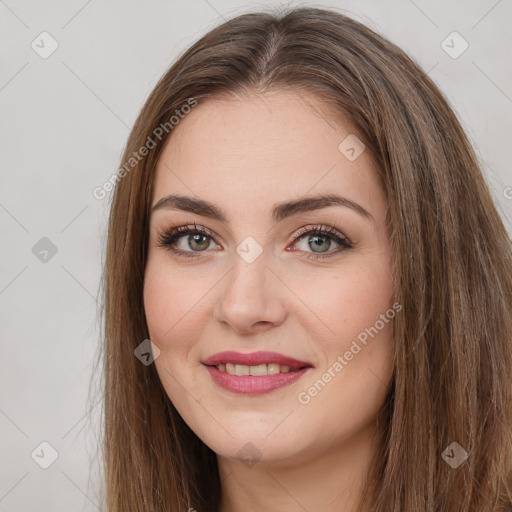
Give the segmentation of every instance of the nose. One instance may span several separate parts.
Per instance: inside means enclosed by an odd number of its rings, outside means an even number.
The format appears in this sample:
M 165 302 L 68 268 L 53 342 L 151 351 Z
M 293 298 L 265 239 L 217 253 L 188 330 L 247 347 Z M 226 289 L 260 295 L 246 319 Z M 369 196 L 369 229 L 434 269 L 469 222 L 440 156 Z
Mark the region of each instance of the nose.
M 266 331 L 283 323 L 287 314 L 285 299 L 286 287 L 267 265 L 267 261 L 262 255 L 249 264 L 236 254 L 234 265 L 230 272 L 224 278 L 220 293 L 214 308 L 214 318 L 225 327 L 230 327 L 239 334 L 248 334 Z

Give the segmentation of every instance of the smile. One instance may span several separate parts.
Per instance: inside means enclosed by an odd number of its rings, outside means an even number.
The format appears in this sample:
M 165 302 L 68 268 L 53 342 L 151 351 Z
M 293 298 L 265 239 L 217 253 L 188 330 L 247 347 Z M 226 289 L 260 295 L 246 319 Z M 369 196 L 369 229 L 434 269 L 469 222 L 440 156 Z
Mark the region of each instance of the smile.
M 275 375 L 279 373 L 287 373 L 291 371 L 298 371 L 296 370 L 291 370 L 289 366 L 285 365 L 280 365 L 273 363 L 256 365 L 252 366 L 228 363 L 221 363 L 215 367 L 220 371 L 224 371 L 231 375 L 236 375 L 240 376 L 247 375 L 255 376 L 270 375 Z
M 310 363 L 276 353 L 270 352 L 241 353 L 235 352 L 222 352 L 207 358 L 203 363 L 214 383 L 224 389 L 235 393 L 251 395 L 267 393 L 295 382 L 314 367 Z

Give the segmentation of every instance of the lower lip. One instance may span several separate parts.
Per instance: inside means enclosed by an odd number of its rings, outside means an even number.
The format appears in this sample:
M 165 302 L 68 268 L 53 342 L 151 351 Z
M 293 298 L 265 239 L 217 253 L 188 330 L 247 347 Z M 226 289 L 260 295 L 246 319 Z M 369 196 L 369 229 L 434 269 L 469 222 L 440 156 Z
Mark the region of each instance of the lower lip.
M 310 367 L 291 372 L 272 375 L 256 376 L 244 376 L 232 375 L 224 371 L 220 371 L 215 366 L 205 366 L 215 383 L 226 390 L 236 393 L 250 395 L 267 393 L 290 384 L 301 378 L 307 371 L 311 369 Z

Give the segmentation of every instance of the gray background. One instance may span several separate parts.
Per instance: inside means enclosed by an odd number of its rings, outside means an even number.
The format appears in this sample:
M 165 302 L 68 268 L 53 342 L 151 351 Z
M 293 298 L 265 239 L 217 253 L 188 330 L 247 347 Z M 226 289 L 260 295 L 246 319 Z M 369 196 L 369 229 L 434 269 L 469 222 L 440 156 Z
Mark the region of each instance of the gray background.
M 92 463 L 102 401 L 98 389 L 87 400 L 93 360 L 98 344 L 98 293 L 109 199 L 96 200 L 91 192 L 117 171 L 127 135 L 147 95 L 175 57 L 198 37 L 227 17 L 278 2 L 241 3 L 230 0 L 190 0 L 185 2 L 97 0 L 49 1 L 0 0 L 0 131 L 1 143 L 0 222 L 2 250 L 0 282 L 1 374 L 0 409 L 0 512 L 43 511 L 97 511 L 97 465 Z M 305 4 L 334 7 L 377 30 L 407 51 L 424 68 L 447 96 L 478 152 L 495 198 L 510 232 L 512 213 L 511 137 L 512 87 L 511 0 L 469 1 L 337 1 Z M 440 45 L 455 30 L 470 44 L 467 50 L 454 60 Z M 58 42 L 58 49 L 45 60 L 31 48 L 32 41 L 48 50 L 50 39 L 40 40 L 45 30 Z M 58 457 L 47 470 L 37 465 L 51 460 L 45 440 L 58 452 Z M 56 254 L 37 253 L 45 248 L 42 238 L 47 237 L 57 249 Z M 461 42 L 447 40 L 458 52 Z M 85 414 L 91 409 L 92 419 L 89 424 Z

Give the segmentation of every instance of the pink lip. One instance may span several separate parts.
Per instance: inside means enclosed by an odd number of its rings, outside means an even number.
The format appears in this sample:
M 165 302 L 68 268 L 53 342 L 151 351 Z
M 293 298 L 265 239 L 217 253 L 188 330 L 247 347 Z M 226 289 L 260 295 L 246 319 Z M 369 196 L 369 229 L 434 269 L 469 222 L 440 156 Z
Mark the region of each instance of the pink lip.
M 230 351 L 215 354 L 206 359 L 203 363 L 215 383 L 221 387 L 232 392 L 242 394 L 260 394 L 267 393 L 296 381 L 312 368 L 312 364 L 273 352 L 257 352 L 246 354 Z M 218 370 L 215 366 L 222 363 L 241 364 L 251 366 L 267 363 L 271 363 L 289 366 L 292 371 L 285 373 L 280 373 L 275 375 L 255 376 L 243 376 L 231 375 L 226 372 Z

